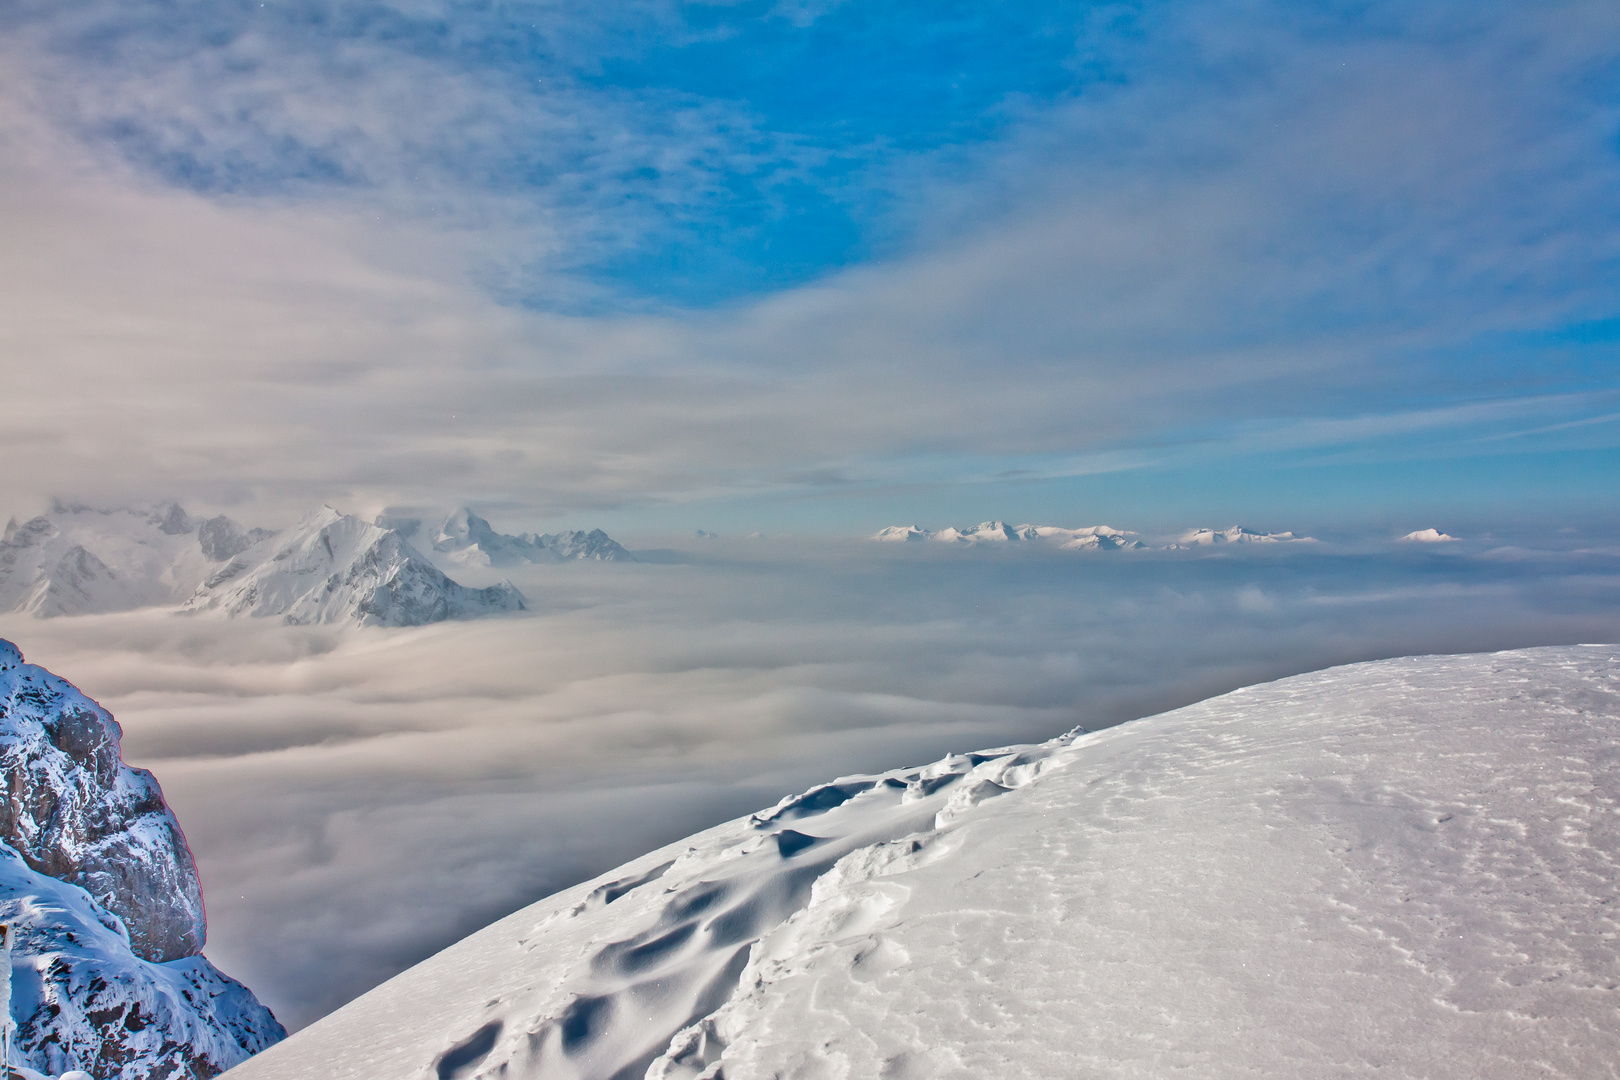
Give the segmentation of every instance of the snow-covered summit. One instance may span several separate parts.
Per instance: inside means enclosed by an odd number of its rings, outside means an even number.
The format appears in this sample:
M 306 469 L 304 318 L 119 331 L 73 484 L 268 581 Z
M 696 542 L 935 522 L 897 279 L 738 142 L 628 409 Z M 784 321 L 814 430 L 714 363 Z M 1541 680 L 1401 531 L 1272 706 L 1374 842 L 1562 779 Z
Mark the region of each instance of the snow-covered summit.
M 227 517 L 204 523 L 195 522 L 174 502 L 150 507 L 102 509 L 57 502 L 49 512 L 20 523 L 13 518 L 0 536 L 0 610 L 23 611 L 42 616 L 95 613 L 182 602 L 207 574 L 213 561 L 198 542 L 198 528 L 241 532 Z
M 973 545 L 1042 542 L 1067 550 L 1111 550 L 1141 548 L 1143 543 L 1133 538 L 1136 534 L 1106 526 L 1090 526 L 1073 529 L 1051 526 L 1021 525 L 1013 526 L 1001 521 L 986 521 L 969 528 L 948 527 L 937 531 L 926 530 L 915 526 L 890 526 L 873 535 L 871 539 L 884 542 L 907 542 L 932 541 Z
M 1316 543 L 1316 538 L 1308 536 L 1296 536 L 1292 531 L 1260 533 L 1238 526 L 1222 530 L 1199 528 L 1188 530 L 1180 535 L 1173 547 L 1184 548 L 1235 544 Z
M 1431 527 L 1426 529 L 1413 531 L 1400 537 L 1400 541 L 1414 543 L 1440 543 L 1457 542 L 1459 538 L 1451 536 Z
M 501 534 L 488 522 L 463 506 L 448 516 L 432 540 L 433 551 L 451 563 L 463 566 L 510 566 L 525 562 L 534 563 L 581 560 L 604 561 L 634 561 L 629 553 L 599 528 L 588 532 L 576 530 L 552 534 Z
M 509 581 L 478 590 L 454 582 L 396 533 L 326 506 L 289 529 L 251 545 L 202 583 L 182 609 L 191 612 L 216 610 L 235 616 L 278 617 L 291 624 L 354 623 L 362 625 L 413 626 L 449 619 L 524 609 L 524 598 Z
M 415 967 L 238 1068 L 240 1080 L 399 1076 L 752 1080 L 788 1076 L 1220 1076 L 1502 1078 L 1607 1076 L 1620 1055 L 1620 968 L 1612 868 L 1620 855 L 1620 658 L 1608 647 L 1380 661 L 1300 676 L 1098 732 L 947 758 L 923 768 L 844 778 L 659 850 L 508 917 Z
M 219 972 L 199 954 L 206 934 L 201 891 L 185 840 L 152 775 L 121 762 L 118 726 L 110 715 L 64 680 L 25 661 L 14 644 L 0 640 L 0 775 L 6 779 L 7 798 L 0 806 L 0 918 L 18 931 L 11 969 L 14 1063 L 52 1075 L 76 1068 L 108 1080 L 212 1076 L 283 1037 L 284 1030 L 247 989 Z

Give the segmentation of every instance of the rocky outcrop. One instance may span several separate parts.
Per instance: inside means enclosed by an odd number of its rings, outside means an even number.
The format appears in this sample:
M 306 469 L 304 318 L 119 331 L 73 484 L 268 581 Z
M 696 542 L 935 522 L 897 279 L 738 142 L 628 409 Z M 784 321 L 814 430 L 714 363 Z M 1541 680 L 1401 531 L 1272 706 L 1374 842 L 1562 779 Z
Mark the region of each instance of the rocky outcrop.
M 123 921 L 135 954 L 158 963 L 198 954 L 206 940 L 203 901 L 192 858 L 178 824 L 151 773 L 124 765 L 119 754 L 121 731 L 111 715 L 64 680 L 24 662 L 18 649 L 0 640 L 0 781 L 4 786 L 0 815 L 0 838 L 35 871 L 85 889 L 102 906 Z
M 285 1029 L 246 987 L 225 975 L 200 955 L 155 964 L 133 955 L 123 921 L 83 890 L 32 870 L 18 853 L 0 844 L 0 918 L 16 928 L 13 962 L 13 1063 L 55 1076 L 77 1068 L 101 1080 L 208 1080 L 286 1037 Z
M 15 927 L 12 974 L 13 1063 L 50 1075 L 81 1069 L 102 1080 L 208 1080 L 285 1037 L 285 1030 L 247 988 L 220 972 L 200 953 L 206 932 L 200 884 L 182 833 L 151 773 L 124 765 L 119 752 L 120 729 L 111 715 L 64 680 L 24 661 L 17 647 L 0 639 L 0 774 L 6 784 L 0 814 L 0 920 Z

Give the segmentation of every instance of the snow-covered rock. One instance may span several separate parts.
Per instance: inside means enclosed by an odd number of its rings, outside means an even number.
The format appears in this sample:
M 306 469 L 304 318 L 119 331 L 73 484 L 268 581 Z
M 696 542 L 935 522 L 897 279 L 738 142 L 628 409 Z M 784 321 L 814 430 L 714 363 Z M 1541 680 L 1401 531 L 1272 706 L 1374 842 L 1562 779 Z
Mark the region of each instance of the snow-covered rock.
M 120 920 L 84 890 L 32 870 L 18 853 L 0 843 L 0 920 L 13 924 L 17 937 L 12 959 L 13 1063 L 53 1077 L 77 1068 L 100 1080 L 202 1080 L 219 1074 L 285 1037 L 285 1030 L 247 988 L 222 973 L 200 954 L 158 964 L 139 958 L 132 952 Z
M 287 530 L 257 542 L 233 558 L 202 583 L 182 609 L 191 612 L 218 610 L 230 616 L 278 617 L 291 624 L 338 623 L 410 627 L 444 620 L 525 609 L 523 596 L 509 581 L 478 590 L 452 581 L 397 533 L 326 507 Z
M 151 774 L 125 766 L 119 756 L 119 728 L 110 715 L 64 680 L 26 662 L 13 644 L 0 640 L 0 772 L 8 786 L 0 817 L 0 920 L 13 926 L 11 1018 L 16 1023 L 12 1063 L 50 1076 L 81 1069 L 103 1080 L 176 1080 L 212 1077 L 285 1036 L 282 1027 L 245 987 L 219 972 L 200 954 L 205 928 L 200 887 L 182 835 Z
M 1317 543 L 1316 539 L 1308 536 L 1296 536 L 1292 531 L 1269 533 L 1254 532 L 1238 525 L 1224 530 L 1201 528 L 1189 530 L 1180 535 L 1172 548 L 1182 548 L 1212 546 L 1228 544 Z
M 25 662 L 10 642 L 0 641 L 0 775 L 5 786 L 5 800 L 0 806 L 0 838 L 38 872 L 81 887 L 124 922 L 133 950 L 148 961 L 169 961 L 201 952 L 206 932 L 202 894 L 189 848 L 151 773 L 126 767 L 119 755 L 121 731 L 111 715 L 64 680 Z
M 1613 904 L 1620 824 L 1620 662 L 1613 648 L 1576 648 L 1380 661 L 1300 676 L 1095 733 L 947 758 L 924 768 L 844 778 L 659 850 L 506 918 L 406 972 L 239 1067 L 232 1080 L 400 1077 L 656 1078 L 1101 1076 L 1498 1078 L 1609 1076 L 1620 1057 L 1620 914 Z
M 1445 534 L 1434 528 L 1412 531 L 1399 538 L 1402 542 L 1421 543 L 1439 543 L 1456 542 L 1459 538 Z
M 890 526 L 873 535 L 870 539 L 886 542 L 934 541 L 967 544 L 1002 544 L 1024 542 L 1043 542 L 1068 550 L 1109 550 L 1141 548 L 1143 544 L 1134 538 L 1133 533 L 1104 526 L 1092 526 L 1070 529 L 1053 526 L 1020 525 L 1012 526 L 1000 521 L 987 521 L 966 529 L 950 527 L 935 532 L 914 526 Z
M 464 507 L 450 515 L 440 527 L 432 543 L 433 551 L 455 565 L 483 567 L 579 560 L 608 561 L 634 561 L 628 552 L 599 528 L 588 532 L 577 530 L 558 533 L 509 535 L 499 533 L 484 519 Z

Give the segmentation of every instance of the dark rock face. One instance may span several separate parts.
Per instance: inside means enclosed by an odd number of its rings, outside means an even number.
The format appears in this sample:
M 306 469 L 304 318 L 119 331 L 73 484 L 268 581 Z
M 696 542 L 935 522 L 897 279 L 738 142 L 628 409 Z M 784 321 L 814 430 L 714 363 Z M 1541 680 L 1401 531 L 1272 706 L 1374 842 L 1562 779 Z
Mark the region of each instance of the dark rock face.
M 152 774 L 123 765 L 119 751 L 121 730 L 111 715 L 64 680 L 25 662 L 16 647 L 0 640 L 0 836 L 34 871 L 83 888 L 100 904 L 123 921 L 136 956 L 161 963 L 199 954 L 206 934 L 202 895 L 192 856 Z

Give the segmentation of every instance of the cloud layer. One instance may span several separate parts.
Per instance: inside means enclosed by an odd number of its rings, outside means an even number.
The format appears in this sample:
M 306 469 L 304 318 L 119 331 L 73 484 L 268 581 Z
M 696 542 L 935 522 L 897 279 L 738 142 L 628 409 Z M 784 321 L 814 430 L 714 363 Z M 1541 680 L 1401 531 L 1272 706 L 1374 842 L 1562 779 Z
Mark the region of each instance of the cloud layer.
M 1375 656 L 1614 639 L 1620 581 L 1613 555 L 1500 550 L 1273 553 L 1075 557 L 1071 554 L 957 551 L 939 546 L 721 544 L 683 564 L 538 566 L 521 584 L 536 602 L 534 614 L 410 630 L 345 632 L 155 614 L 0 622 L 0 633 L 107 705 L 124 725 L 127 757 L 157 772 L 199 858 L 212 922 L 209 956 L 254 988 L 289 1025 L 298 1026 L 499 915 L 647 849 L 838 774 L 928 761 L 946 752 L 1048 737 L 1076 725 L 1101 726 L 1286 673 Z

